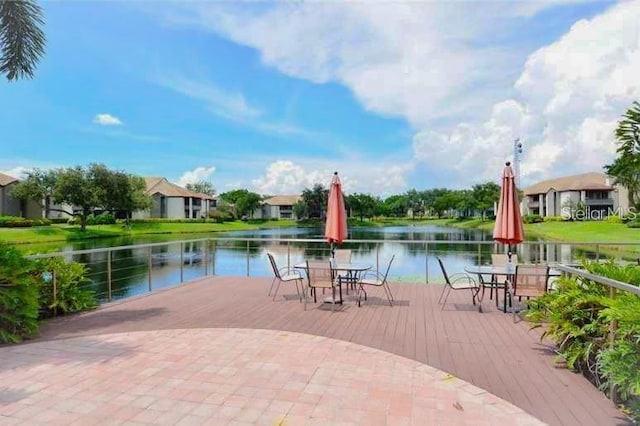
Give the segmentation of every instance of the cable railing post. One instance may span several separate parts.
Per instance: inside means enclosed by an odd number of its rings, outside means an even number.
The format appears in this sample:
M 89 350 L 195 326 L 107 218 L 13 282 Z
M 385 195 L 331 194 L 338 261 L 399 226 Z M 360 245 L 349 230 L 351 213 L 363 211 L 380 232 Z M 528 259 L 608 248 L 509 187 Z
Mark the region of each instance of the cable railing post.
M 108 250 L 107 253 L 107 284 L 108 288 L 107 291 L 108 296 L 107 300 L 110 301 L 112 300 L 112 267 L 111 262 L 112 254 L 112 250 Z
M 247 240 L 246 259 L 246 274 L 248 278 L 250 275 L 249 262 L 250 264 L 250 255 L 249 257 L 250 251 L 250 242 L 251 241 Z
M 619 320 L 615 319 L 611 321 L 609 328 L 609 344 L 612 348 L 615 343 L 615 339 L 618 327 L 618 321 Z M 614 404 L 618 405 L 618 397 L 615 383 L 610 387 L 610 398 Z M 612 300 L 616 298 L 617 289 L 613 287 L 609 287 L 610 297 Z
M 204 243 L 204 269 L 204 276 L 206 277 L 208 274 L 208 267 L 209 247 L 209 240 L 206 240 Z
M 148 248 L 148 291 L 151 292 L 152 290 L 152 248 L 150 245 Z
M 596 244 L 595 246 L 596 256 L 596 260 L 599 260 L 600 258 L 600 251 L 599 244 Z
M 217 241 L 213 240 L 213 246 L 211 264 L 212 262 L 212 275 L 215 275 L 216 257 L 216 242 Z
M 54 268 L 52 271 L 52 297 L 54 309 L 54 315 L 57 315 L 57 282 L 56 271 Z
M 287 267 L 290 268 L 291 268 L 290 259 L 290 241 L 287 241 Z
M 429 282 L 429 276 L 428 259 L 429 255 L 428 242 L 425 242 L 425 284 L 428 284 Z
M 380 244 L 377 244 L 376 247 L 376 273 L 379 273 L 379 260 Z
M 182 241 L 180 244 L 180 283 L 184 282 L 183 281 L 184 267 L 184 247 Z

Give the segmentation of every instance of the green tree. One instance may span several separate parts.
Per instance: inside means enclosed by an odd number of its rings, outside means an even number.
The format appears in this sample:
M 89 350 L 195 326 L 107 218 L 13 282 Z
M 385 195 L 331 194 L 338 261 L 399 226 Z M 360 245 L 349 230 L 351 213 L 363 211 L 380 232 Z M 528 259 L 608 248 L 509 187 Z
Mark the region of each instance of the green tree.
M 402 195 L 391 195 L 385 199 L 383 203 L 386 214 L 396 217 L 403 217 L 407 215 L 408 205 L 406 196 Z
M 20 199 L 31 199 L 41 203 L 47 215 L 52 211 L 60 211 L 80 218 L 81 230 L 86 230 L 87 219 L 95 210 L 112 211 L 124 211 L 129 216 L 134 210 L 150 208 L 151 199 L 145 194 L 146 186 L 143 179 L 118 171 L 112 171 L 100 164 L 92 164 L 86 168 L 79 166 L 46 171 L 35 170 L 27 174 L 27 178 L 15 185 L 12 195 Z M 54 207 L 52 203 L 60 205 Z
M 494 182 L 486 182 L 486 183 L 474 185 L 472 189 L 472 196 L 473 204 L 472 208 L 475 208 L 481 211 L 483 220 L 486 216 L 486 212 L 490 209 L 499 201 L 501 189 L 499 185 Z
M 11 193 L 14 198 L 25 200 L 31 199 L 40 203 L 45 213 L 45 217 L 49 217 L 51 211 L 65 211 L 58 209 L 52 209 L 53 194 L 57 178 L 57 170 L 46 170 L 34 169 L 27 173 L 27 177 L 12 187 Z
M 325 216 L 328 199 L 328 195 L 329 191 L 320 184 L 315 184 L 312 189 L 305 188 L 302 193 L 302 198 L 301 202 L 305 204 L 309 218 L 316 218 L 321 219 Z
M 412 215 L 411 216 L 413 220 L 416 215 L 423 215 L 425 211 L 425 204 L 424 199 L 421 193 L 414 189 L 410 189 L 412 190 L 407 191 L 406 196 L 407 207 L 411 210 Z
M 252 216 L 254 210 L 258 208 L 262 199 L 262 198 L 259 194 L 251 192 L 246 189 L 237 189 L 220 194 L 220 198 L 226 202 L 233 205 L 235 211 L 238 216 Z
M 10 1 L 0 1 L 0 74 L 4 74 L 9 81 L 16 80 L 20 78 L 33 78 L 36 65 L 44 53 L 46 38 L 43 29 L 44 21 L 41 7 L 34 0 L 20 0 Z
M 236 204 L 236 210 L 240 216 L 244 216 L 253 217 L 253 213 L 260 205 L 262 198 L 259 194 L 253 192 L 249 192 L 237 200 Z
M 374 216 L 377 203 L 376 198 L 369 194 L 354 193 L 347 196 L 346 201 L 349 207 L 350 212 L 351 211 L 363 221 L 365 217 L 370 218 Z
M 640 103 L 634 101 L 631 107 L 625 113 L 619 123 L 615 131 L 618 146 L 617 151 L 618 156 L 613 163 L 604 167 L 607 174 L 614 177 L 616 183 L 625 186 L 628 190 L 630 204 L 635 207 L 640 207 Z
M 211 182 L 205 181 L 198 181 L 198 182 L 186 184 L 186 189 L 191 191 L 209 195 L 214 196 L 216 192 Z

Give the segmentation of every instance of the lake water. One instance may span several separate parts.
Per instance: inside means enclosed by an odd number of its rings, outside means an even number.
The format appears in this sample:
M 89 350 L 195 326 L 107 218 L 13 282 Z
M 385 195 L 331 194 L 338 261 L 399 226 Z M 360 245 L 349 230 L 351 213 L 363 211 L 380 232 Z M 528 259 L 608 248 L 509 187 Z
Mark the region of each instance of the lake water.
M 111 271 L 107 266 L 107 252 L 74 255 L 72 259 L 86 264 L 90 269 L 91 286 L 102 300 L 116 299 L 174 285 L 209 274 L 245 276 L 273 276 L 265 252 L 274 253 L 279 265 L 295 264 L 307 259 L 327 259 L 330 255 L 329 246 L 323 241 L 322 228 L 282 228 L 274 229 L 173 236 L 159 235 L 90 240 L 57 245 L 57 251 L 67 251 L 162 242 L 167 244 L 152 248 L 140 247 L 113 250 L 111 254 Z M 443 282 L 436 256 L 442 258 L 450 274 L 464 271 L 464 266 L 489 263 L 491 253 L 504 251 L 504 247 L 493 243 L 491 233 L 483 230 L 425 225 L 413 226 L 362 227 L 349 229 L 349 239 L 357 241 L 342 244 L 341 248 L 352 249 L 352 261 L 368 263 L 383 273 L 392 254 L 396 256 L 389 275 L 393 281 L 432 283 Z M 564 244 L 545 244 L 533 242 L 518 247 L 518 255 L 522 262 L 556 261 L 569 262 L 581 254 L 578 249 Z M 206 242 L 174 242 L 187 239 L 213 238 L 208 247 Z M 314 243 L 302 241 L 281 241 L 285 239 L 318 240 Z M 107 283 L 111 273 L 111 286 Z M 55 247 L 49 245 L 47 252 Z

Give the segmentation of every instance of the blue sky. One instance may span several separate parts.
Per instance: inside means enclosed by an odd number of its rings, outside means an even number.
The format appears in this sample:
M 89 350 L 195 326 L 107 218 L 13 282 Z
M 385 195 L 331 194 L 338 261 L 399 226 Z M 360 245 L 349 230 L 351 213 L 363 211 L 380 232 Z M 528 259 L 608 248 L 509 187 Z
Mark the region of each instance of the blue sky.
M 1 172 L 17 175 L 28 169 L 83 165 L 95 162 L 144 176 L 163 176 L 182 184 L 197 180 L 210 180 L 219 192 L 245 187 L 265 194 L 294 193 L 317 182 L 327 184 L 334 169 L 341 173 L 346 191 L 384 195 L 440 186 L 461 187 L 499 178 L 502 164 L 511 156 L 511 141 L 518 136 L 524 141 L 523 182 L 577 172 L 600 170 L 616 149 L 611 133 L 616 120 L 640 93 L 637 33 L 639 3 L 585 2 L 551 2 L 310 3 L 150 2 L 43 2 L 46 19 L 47 51 L 34 79 L 0 84 Z

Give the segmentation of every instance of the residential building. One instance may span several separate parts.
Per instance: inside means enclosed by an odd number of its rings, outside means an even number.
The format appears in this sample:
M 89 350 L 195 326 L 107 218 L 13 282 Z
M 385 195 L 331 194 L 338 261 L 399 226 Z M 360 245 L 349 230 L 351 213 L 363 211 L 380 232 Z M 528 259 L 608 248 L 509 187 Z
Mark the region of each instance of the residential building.
M 276 195 L 262 201 L 260 208 L 256 209 L 253 214 L 253 218 L 260 219 L 297 219 L 293 210 L 293 206 L 302 199 L 300 195 Z
M 620 214 L 625 214 L 629 212 L 629 199 L 627 189 L 620 185 L 613 184 L 613 179 L 603 173 L 593 172 L 542 181 L 524 189 L 525 198 L 522 204 L 523 214 L 537 214 L 544 217 L 555 216 L 573 217 L 575 219 L 601 219 L 609 215 Z
M 160 218 L 170 218 L 174 219 L 187 218 L 202 218 L 207 217 L 209 211 L 215 208 L 216 199 L 212 196 L 188 190 L 176 184 L 169 182 L 165 177 L 145 177 L 146 188 L 146 193 L 152 197 L 153 204 L 149 210 L 133 212 L 133 219 Z
M 20 181 L 18 179 L 8 175 L 0 173 L 0 215 L 9 216 L 21 216 L 30 219 L 43 218 L 43 213 L 42 209 L 35 201 L 24 201 L 14 198 L 11 194 L 12 187 Z

